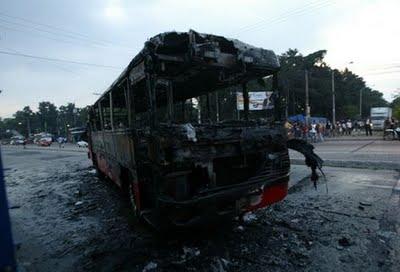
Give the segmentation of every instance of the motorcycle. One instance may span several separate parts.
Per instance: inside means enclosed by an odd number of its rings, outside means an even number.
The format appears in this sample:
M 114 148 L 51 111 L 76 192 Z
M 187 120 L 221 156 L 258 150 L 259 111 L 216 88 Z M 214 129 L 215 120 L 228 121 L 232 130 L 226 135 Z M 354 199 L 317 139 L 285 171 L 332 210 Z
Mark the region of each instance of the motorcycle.
M 397 128 L 393 128 L 385 129 L 384 134 L 383 136 L 384 140 L 400 140 L 400 127 L 395 127 Z

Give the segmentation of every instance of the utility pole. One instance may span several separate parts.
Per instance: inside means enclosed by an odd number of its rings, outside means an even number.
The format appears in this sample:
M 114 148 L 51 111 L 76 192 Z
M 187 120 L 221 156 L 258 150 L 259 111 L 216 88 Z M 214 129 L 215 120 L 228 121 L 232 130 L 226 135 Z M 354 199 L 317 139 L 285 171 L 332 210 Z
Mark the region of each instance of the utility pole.
M 336 124 L 336 117 L 335 100 L 335 93 L 334 76 L 334 71 L 333 69 L 331 75 L 332 91 L 332 122 L 334 127 Z
M 285 103 L 286 101 L 285 114 L 286 120 L 288 119 L 289 115 L 289 106 L 290 96 L 290 92 L 289 88 L 288 83 L 289 82 L 285 81 L 286 85 L 285 83 L 286 87 L 286 99 Z
M 362 117 L 362 92 L 363 88 L 361 88 L 360 90 L 360 94 L 359 109 L 359 113 L 361 119 Z
M 29 114 L 26 118 L 27 123 L 27 127 L 28 139 L 31 135 L 31 130 L 30 121 Z
M 305 70 L 305 102 L 305 106 L 306 124 L 308 127 L 309 123 L 310 113 L 309 98 L 309 94 L 308 77 L 308 72 L 309 71 Z

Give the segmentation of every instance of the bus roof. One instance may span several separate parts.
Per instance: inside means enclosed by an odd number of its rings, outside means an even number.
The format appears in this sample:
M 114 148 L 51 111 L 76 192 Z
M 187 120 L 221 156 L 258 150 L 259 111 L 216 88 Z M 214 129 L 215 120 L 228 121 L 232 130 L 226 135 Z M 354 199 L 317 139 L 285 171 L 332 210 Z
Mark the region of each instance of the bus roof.
M 253 46 L 237 40 L 209 34 L 202 34 L 191 30 L 187 32 L 167 32 L 156 35 L 147 41 L 144 47 L 131 61 L 121 74 L 103 94 L 99 100 L 108 92 L 121 86 L 128 77 L 132 84 L 137 84 L 145 79 L 151 65 L 151 72 L 164 79 L 174 81 L 174 99 L 185 99 L 197 96 L 216 89 L 249 80 L 273 74 L 280 69 L 279 60 L 273 51 Z M 190 94 L 186 91 L 190 89 Z

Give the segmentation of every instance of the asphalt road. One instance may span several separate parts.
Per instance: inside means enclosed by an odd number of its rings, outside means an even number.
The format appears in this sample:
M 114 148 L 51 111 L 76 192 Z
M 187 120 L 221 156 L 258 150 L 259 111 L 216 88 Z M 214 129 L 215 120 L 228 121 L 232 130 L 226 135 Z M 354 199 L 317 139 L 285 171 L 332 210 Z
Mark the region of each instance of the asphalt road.
M 374 138 L 371 140 L 365 137 L 361 139 L 352 138 L 328 140 L 322 143 L 315 143 L 315 152 L 326 161 L 325 165 L 345 167 L 354 167 L 383 169 L 381 168 L 390 169 L 396 169 L 400 170 L 400 141 L 385 141 L 380 139 Z M 302 155 L 295 151 L 291 151 L 290 154 L 291 159 L 297 161 L 303 159 Z
M 347 163 L 346 168 L 325 167 L 326 181 L 321 179 L 316 191 L 307 177 L 300 182 L 292 182 L 290 193 L 283 202 L 246 217 L 244 222 L 239 221 L 193 233 L 170 233 L 161 237 L 131 218 L 126 202 L 116 188 L 107 182 L 96 179 L 85 153 L 74 150 L 26 149 L 4 146 L 2 153 L 6 170 L 6 181 L 14 233 L 18 245 L 17 255 L 20 266 L 25 271 L 142 271 L 152 267 L 154 271 L 363 271 L 400 271 L 400 223 L 398 186 L 399 174 L 395 169 L 379 170 L 352 168 L 351 163 Z M 360 143 L 355 140 L 351 143 L 332 143 L 316 144 L 316 150 L 323 158 L 343 161 L 347 158 L 355 159 L 355 155 L 369 153 L 367 160 L 375 163 L 375 169 L 388 152 L 396 158 L 397 142 L 384 142 Z M 310 173 L 303 166 L 294 166 L 293 179 L 299 180 Z

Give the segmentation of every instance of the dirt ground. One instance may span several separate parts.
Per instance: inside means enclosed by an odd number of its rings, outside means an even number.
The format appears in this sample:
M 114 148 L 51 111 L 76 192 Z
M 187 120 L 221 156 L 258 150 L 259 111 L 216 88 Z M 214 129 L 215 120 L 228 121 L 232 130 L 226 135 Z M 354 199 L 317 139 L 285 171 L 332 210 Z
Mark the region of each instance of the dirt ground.
M 132 217 L 126 202 L 117 188 L 108 182 L 98 179 L 84 154 L 80 152 L 65 152 L 13 149 L 2 149 L 6 171 L 6 180 L 19 266 L 26 271 L 400 271 L 400 231 L 399 196 L 393 189 L 399 179 L 398 172 L 391 170 L 376 170 L 326 167 L 328 193 L 323 178 L 316 191 L 307 179 L 292 188 L 287 198 L 280 203 L 246 216 L 243 221 L 238 220 L 205 229 L 182 233 L 166 233 L 159 235 Z

